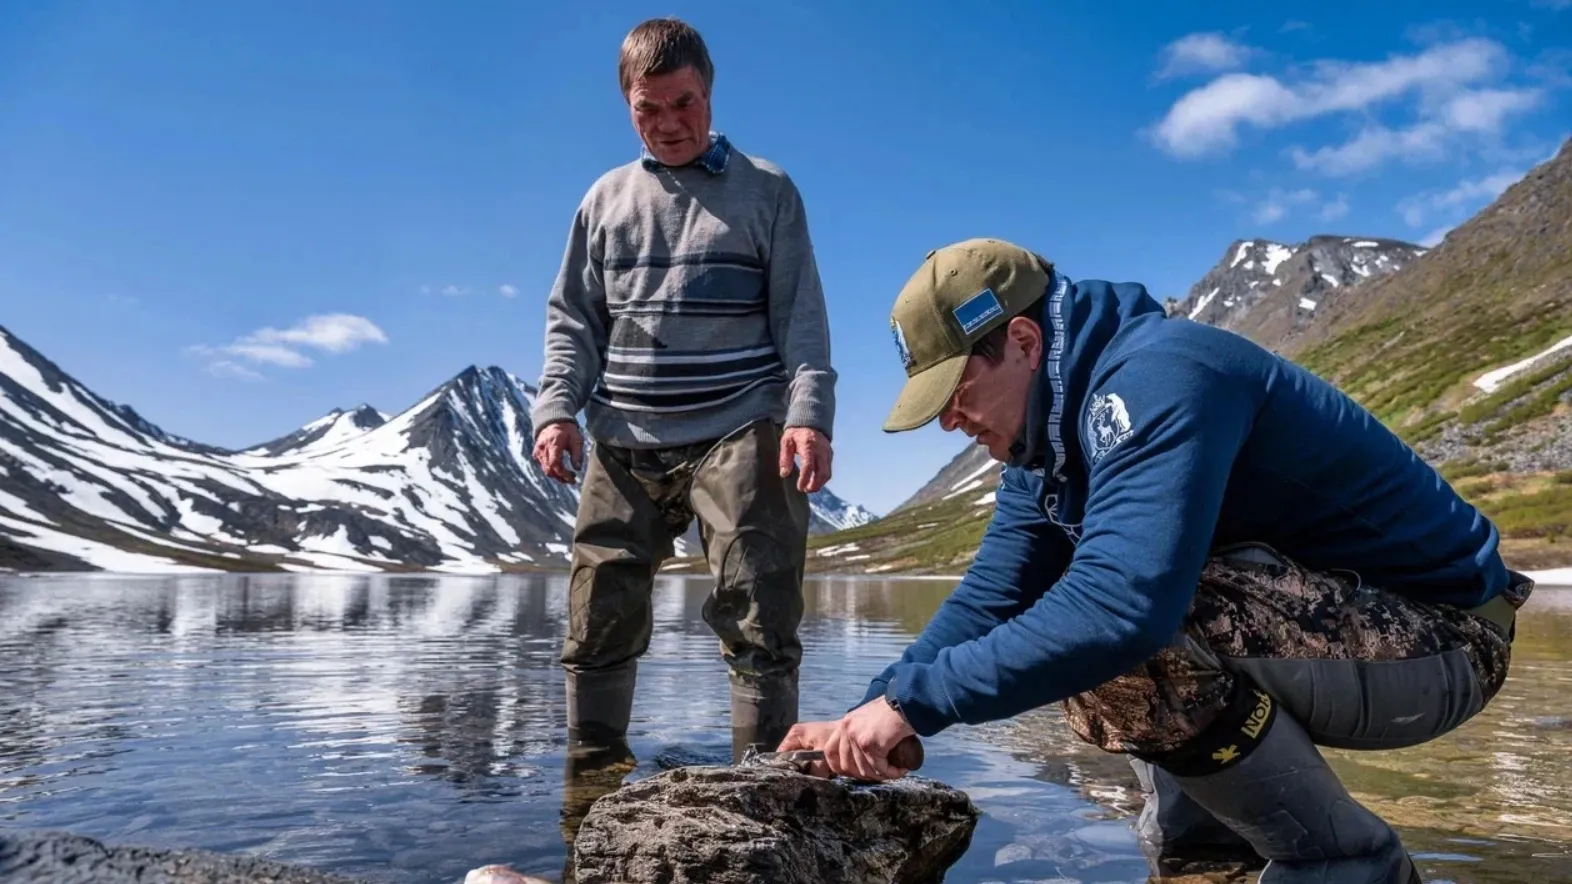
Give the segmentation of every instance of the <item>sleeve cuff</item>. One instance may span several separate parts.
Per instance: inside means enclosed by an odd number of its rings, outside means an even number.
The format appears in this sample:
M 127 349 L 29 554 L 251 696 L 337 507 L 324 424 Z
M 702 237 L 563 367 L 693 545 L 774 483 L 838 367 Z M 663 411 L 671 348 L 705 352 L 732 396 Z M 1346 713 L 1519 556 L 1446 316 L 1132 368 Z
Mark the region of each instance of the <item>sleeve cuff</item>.
M 959 722 L 954 706 L 941 686 L 931 685 L 924 676 L 924 670 L 913 667 L 892 677 L 886 688 L 886 696 L 896 700 L 902 715 L 917 734 L 924 737 L 931 736 Z
M 537 436 L 549 424 L 559 422 L 576 422 L 576 411 L 560 400 L 548 401 L 538 400 L 530 415 L 533 433 Z
M 811 399 L 807 401 L 793 401 L 788 407 L 785 423 L 785 428 L 802 427 L 810 428 L 820 432 L 828 439 L 833 439 L 832 432 L 833 416 L 830 409 L 817 401 Z

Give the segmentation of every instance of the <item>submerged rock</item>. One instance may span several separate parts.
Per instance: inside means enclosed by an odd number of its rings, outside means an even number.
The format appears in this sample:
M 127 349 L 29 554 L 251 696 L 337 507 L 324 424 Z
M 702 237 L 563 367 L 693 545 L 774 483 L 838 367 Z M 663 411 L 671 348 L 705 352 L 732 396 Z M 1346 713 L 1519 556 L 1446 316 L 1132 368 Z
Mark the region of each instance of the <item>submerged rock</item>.
M 632 782 L 598 799 L 582 822 L 574 846 L 573 868 L 577 884 L 654 881 L 687 884 L 937 884 L 968 847 L 980 813 L 964 792 L 922 777 L 910 776 L 884 783 L 822 778 L 767 765 L 747 766 L 683 767 Z
M 364 884 L 357 880 L 243 855 L 229 855 L 199 850 L 162 850 L 139 847 L 110 847 L 86 837 L 60 832 L 0 831 L 0 881 L 13 884 L 195 884 Z

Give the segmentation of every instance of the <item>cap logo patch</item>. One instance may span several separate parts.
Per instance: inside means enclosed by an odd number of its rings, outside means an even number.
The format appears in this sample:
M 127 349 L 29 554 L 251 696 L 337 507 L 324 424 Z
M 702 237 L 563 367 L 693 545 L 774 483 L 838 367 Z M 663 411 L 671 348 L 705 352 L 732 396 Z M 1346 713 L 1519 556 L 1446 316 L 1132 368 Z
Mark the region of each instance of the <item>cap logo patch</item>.
M 1003 314 L 1003 309 L 997 297 L 991 288 L 984 288 L 951 311 L 965 334 L 970 334 L 991 319 Z
M 893 338 L 900 358 L 904 368 L 910 368 L 914 361 L 906 342 L 903 331 L 898 321 L 892 319 L 891 324 Z

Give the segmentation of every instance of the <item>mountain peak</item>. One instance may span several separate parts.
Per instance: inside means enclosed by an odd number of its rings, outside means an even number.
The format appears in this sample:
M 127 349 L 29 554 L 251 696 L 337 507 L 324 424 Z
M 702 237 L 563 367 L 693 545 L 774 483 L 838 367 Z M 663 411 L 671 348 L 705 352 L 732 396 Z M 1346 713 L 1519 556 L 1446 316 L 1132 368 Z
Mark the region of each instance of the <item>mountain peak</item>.
M 1342 298 L 1366 280 L 1394 273 L 1426 253 L 1422 247 L 1396 239 L 1324 233 L 1311 236 L 1301 243 L 1286 244 L 1263 238 L 1236 240 L 1228 246 L 1218 264 L 1193 286 L 1185 299 L 1168 304 L 1168 313 L 1245 334 L 1273 350 L 1303 332 L 1327 301 Z

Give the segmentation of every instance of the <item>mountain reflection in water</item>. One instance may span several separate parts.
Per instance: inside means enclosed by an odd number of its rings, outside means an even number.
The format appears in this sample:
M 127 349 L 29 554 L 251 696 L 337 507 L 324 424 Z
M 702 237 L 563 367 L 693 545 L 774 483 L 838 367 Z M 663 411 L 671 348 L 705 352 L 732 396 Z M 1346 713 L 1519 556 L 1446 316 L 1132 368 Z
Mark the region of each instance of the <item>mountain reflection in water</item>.
M 563 866 L 563 695 L 556 655 L 564 626 L 566 586 L 562 577 L 231 575 L 160 578 L 73 575 L 0 578 L 0 825 L 64 829 L 112 842 L 250 852 L 386 882 L 458 882 L 469 868 L 500 861 L 556 881 Z M 1459 732 L 1423 747 L 1386 753 L 1328 752 L 1353 793 L 1397 824 L 1420 860 L 1425 879 L 1471 884 L 1572 880 L 1572 590 L 1540 588 L 1521 623 L 1512 676 L 1490 708 Z M 1007 722 L 952 730 L 929 741 L 925 773 L 966 789 L 985 812 L 969 852 L 946 879 L 959 884 L 1038 881 L 1145 882 L 1147 873 L 1130 834 L 1134 780 L 1123 759 L 1092 752 L 1074 740 L 1051 710 Z M 654 639 L 640 669 L 632 747 L 639 777 L 654 771 L 658 752 L 722 757 L 729 748 L 725 670 L 700 611 L 708 580 L 671 578 L 657 588 Z M 897 655 L 952 587 L 943 580 L 814 578 L 807 586 L 802 715 L 833 718 L 860 697 L 867 680 Z

